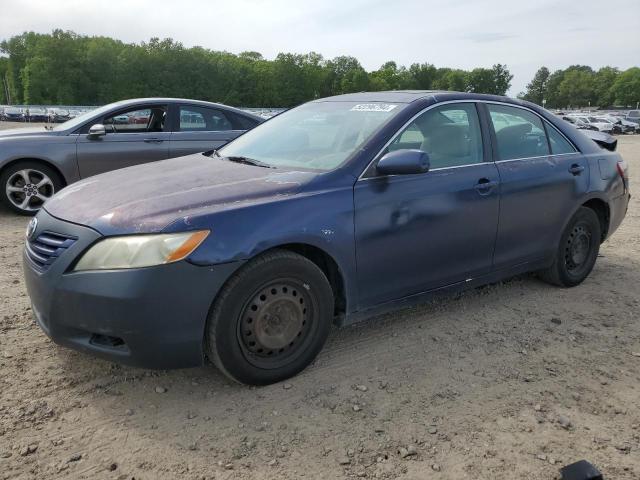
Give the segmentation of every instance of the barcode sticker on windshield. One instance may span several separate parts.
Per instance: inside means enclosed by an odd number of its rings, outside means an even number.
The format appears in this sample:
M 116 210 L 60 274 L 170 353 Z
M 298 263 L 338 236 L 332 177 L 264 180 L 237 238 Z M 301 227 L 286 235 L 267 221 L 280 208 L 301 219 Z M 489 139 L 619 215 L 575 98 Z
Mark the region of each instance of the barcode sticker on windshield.
M 374 112 L 389 112 L 398 106 L 395 104 L 359 104 L 354 106 L 350 109 L 351 111 Z

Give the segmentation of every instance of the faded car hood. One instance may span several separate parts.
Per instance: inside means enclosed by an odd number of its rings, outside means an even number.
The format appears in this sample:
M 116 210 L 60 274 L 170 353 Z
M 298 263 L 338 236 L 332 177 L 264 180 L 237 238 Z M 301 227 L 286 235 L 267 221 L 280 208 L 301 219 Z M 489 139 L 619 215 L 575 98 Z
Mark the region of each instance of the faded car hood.
M 0 139 L 9 138 L 25 137 L 32 136 L 53 135 L 57 135 L 57 133 L 45 129 L 45 128 L 41 126 L 39 127 L 22 128 L 18 127 L 0 131 Z
M 246 204 L 294 194 L 317 174 L 271 169 L 235 163 L 223 159 L 196 154 L 122 169 L 95 176 L 66 187 L 45 204 L 44 208 L 52 215 L 63 220 L 89 226 L 106 235 L 147 232 L 157 232 L 179 218 L 213 212 Z

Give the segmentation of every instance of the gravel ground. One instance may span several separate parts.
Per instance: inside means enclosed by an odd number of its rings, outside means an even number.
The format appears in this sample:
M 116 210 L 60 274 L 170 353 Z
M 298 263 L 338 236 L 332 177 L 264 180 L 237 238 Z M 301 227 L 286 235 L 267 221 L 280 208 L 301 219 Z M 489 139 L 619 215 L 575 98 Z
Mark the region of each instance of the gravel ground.
M 115 365 L 53 345 L 33 323 L 21 273 L 21 255 L 26 218 L 0 211 L 0 479 L 62 478 L 129 479 L 369 478 L 438 479 L 559 479 L 559 466 L 585 458 L 597 465 L 608 479 L 636 479 L 640 477 L 640 289 L 640 221 L 636 196 L 622 226 L 603 246 L 594 271 L 583 285 L 569 290 L 551 287 L 527 275 L 333 332 L 325 348 L 313 366 L 287 383 L 254 389 L 230 383 L 211 366 L 179 371 L 147 371 Z M 640 136 L 620 138 L 620 151 L 632 166 L 632 190 L 640 192 Z

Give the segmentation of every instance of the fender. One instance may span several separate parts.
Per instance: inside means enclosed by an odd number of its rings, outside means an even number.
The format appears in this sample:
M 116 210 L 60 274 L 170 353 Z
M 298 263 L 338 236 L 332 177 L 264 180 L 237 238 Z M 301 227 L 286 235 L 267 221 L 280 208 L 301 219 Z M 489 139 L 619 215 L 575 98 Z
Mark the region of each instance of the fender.
M 348 309 L 357 304 L 357 300 L 353 205 L 353 193 L 351 185 L 300 196 L 287 197 L 259 204 L 246 205 L 196 217 L 183 218 L 164 228 L 164 232 L 204 228 L 211 229 L 211 234 L 188 260 L 199 265 L 212 265 L 247 261 L 268 250 L 292 244 L 308 245 L 322 251 L 335 262 L 342 277 Z M 323 208 L 318 206 L 318 195 L 321 195 Z
M 575 205 L 570 212 L 570 214 L 565 218 L 563 222 L 562 227 L 557 234 L 556 244 L 558 244 L 561 236 L 570 221 L 579 209 L 584 206 L 584 204 L 592 200 L 598 200 L 602 201 L 606 205 L 609 210 L 612 209 L 607 197 L 601 192 L 593 191 L 586 194 L 581 198 L 580 202 Z M 604 241 L 610 234 L 610 225 L 611 219 L 609 216 L 609 225 L 607 225 L 607 236 L 602 240 Z

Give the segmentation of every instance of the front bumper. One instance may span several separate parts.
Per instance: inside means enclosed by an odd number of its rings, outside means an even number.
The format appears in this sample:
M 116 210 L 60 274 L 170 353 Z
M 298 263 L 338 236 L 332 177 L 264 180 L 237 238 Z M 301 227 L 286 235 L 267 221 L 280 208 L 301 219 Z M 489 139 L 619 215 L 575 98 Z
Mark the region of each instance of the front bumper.
M 40 232 L 47 231 L 76 237 L 77 241 L 65 251 L 44 271 L 35 264 L 25 252 L 23 259 L 25 281 L 36 320 L 46 334 L 56 343 L 110 360 L 143 368 L 178 368 L 202 365 L 204 359 L 203 342 L 206 321 L 211 304 L 223 284 L 238 267 L 240 262 L 211 266 L 197 266 L 185 261 L 153 267 L 119 270 L 71 272 L 69 268 L 77 257 L 102 236 L 92 229 L 61 221 L 41 210 L 38 215 L 38 226 L 35 236 Z

